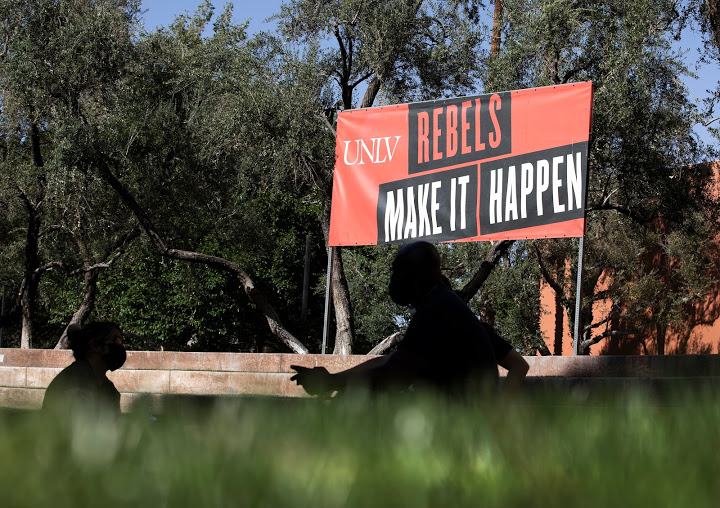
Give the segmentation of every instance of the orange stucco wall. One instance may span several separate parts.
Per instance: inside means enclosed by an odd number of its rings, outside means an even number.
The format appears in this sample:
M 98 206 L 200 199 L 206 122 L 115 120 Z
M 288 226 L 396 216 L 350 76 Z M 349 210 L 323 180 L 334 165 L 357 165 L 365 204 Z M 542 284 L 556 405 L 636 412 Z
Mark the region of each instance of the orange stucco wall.
M 704 301 L 688 309 L 685 323 L 677 329 L 688 328 L 680 331 L 671 327 L 667 329 L 665 337 L 664 354 L 720 354 L 720 283 L 717 283 Z M 567 314 L 557 300 L 554 290 L 546 284 L 541 283 L 541 312 L 540 326 L 546 343 L 552 354 L 567 356 L 573 354 L 573 342 L 572 333 L 575 323 L 569 323 Z M 606 339 L 591 347 L 591 355 L 613 355 L 658 354 L 656 344 L 657 332 L 644 332 L 644 337 L 630 337 Z M 712 173 L 710 188 L 715 197 L 720 196 L 720 161 L 711 164 Z M 600 301 L 593 306 L 593 318 L 596 323 L 607 316 L 611 305 L 611 301 Z M 718 256 L 713 266 L 708 267 L 708 276 L 720 281 L 720 238 L 717 238 L 717 246 Z M 610 281 L 600 278 L 596 292 L 608 286 Z

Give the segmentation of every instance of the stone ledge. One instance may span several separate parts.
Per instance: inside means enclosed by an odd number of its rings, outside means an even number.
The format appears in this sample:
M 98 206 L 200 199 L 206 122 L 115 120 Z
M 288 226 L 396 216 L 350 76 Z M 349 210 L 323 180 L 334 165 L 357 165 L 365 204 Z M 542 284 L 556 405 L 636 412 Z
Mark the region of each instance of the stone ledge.
M 123 368 L 109 375 L 121 393 L 121 404 L 125 409 L 142 398 L 155 397 L 159 400 L 170 397 L 250 396 L 254 395 L 293 398 L 307 397 L 304 390 L 290 381 L 291 365 L 324 366 L 331 372 L 347 369 L 373 357 L 362 355 L 320 355 L 133 351 L 128 353 L 128 360 Z M 530 388 L 599 386 L 620 387 L 625 385 L 659 387 L 681 382 L 694 386 L 720 386 L 720 355 L 679 355 L 671 356 L 534 357 L 526 357 L 530 367 L 527 383 Z M 0 406 L 16 408 L 36 408 L 41 406 L 44 390 L 59 371 L 73 361 L 72 352 L 65 350 L 25 350 L 0 348 Z M 500 376 L 507 373 L 500 367 Z
M 41 389 L 14 388 L 0 387 L 0 406 L 19 409 L 38 409 L 42 406 L 45 390 Z
M 179 371 L 292 373 L 291 365 L 295 364 L 310 367 L 323 365 L 331 372 L 346 369 L 374 357 L 363 355 L 323 355 L 229 353 L 206 353 L 155 351 L 130 351 L 123 370 Z M 526 357 L 530 367 L 529 376 L 556 377 L 669 377 L 720 376 L 720 355 L 677 355 L 673 356 L 598 356 L 576 357 Z M 72 353 L 67 350 L 25 350 L 0 347 L 0 369 L 12 367 L 54 368 L 61 369 L 73 362 Z M 500 369 L 502 375 L 505 369 Z

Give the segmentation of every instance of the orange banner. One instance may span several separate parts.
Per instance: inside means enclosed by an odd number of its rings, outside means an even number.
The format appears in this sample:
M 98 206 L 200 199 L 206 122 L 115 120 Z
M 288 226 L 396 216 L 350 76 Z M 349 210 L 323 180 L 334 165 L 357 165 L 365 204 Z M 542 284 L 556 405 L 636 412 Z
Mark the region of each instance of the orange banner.
M 431 242 L 542 238 L 583 236 L 585 228 L 585 205 L 587 182 L 587 161 L 592 109 L 592 82 L 573 84 L 340 112 L 338 117 L 335 166 L 329 244 L 333 246 L 402 243 L 423 239 Z

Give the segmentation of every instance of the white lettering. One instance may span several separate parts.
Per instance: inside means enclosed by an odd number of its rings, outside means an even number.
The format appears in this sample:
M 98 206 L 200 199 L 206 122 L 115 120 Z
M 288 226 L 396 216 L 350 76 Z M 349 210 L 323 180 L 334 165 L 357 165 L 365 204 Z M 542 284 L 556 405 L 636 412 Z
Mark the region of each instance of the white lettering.
M 527 218 L 527 198 L 532 193 L 533 187 L 533 175 L 534 169 L 532 163 L 523 163 L 521 167 L 521 200 L 520 204 L 521 214 L 520 213 L 522 219 Z
M 418 194 L 419 222 L 418 235 L 421 237 L 430 234 L 430 221 L 428 213 L 427 205 L 429 194 L 429 190 L 430 184 L 425 184 L 418 187 Z
M 385 242 L 393 241 L 402 237 L 402 225 L 404 218 L 403 193 L 401 188 L 397 192 L 397 207 L 396 205 L 394 195 L 392 191 L 387 193 L 387 198 L 385 218 Z
M 490 213 L 490 224 L 494 224 L 497 222 L 502 222 L 501 197 L 502 188 L 503 168 L 499 168 L 496 170 L 491 170 L 491 176 L 489 209 Z
M 451 194 L 450 201 L 451 199 L 450 218 L 450 230 L 455 232 L 456 228 L 456 183 L 457 179 L 452 177 L 451 182 Z
M 414 196 L 414 188 L 410 186 L 407 190 L 407 218 L 405 227 L 404 238 L 416 238 L 417 234 L 417 221 L 416 206 Z
M 461 220 L 461 224 L 460 229 L 463 230 L 467 228 L 466 219 L 466 213 L 467 191 L 467 186 L 470 182 L 470 176 L 466 175 L 459 178 L 458 182 L 461 188 L 461 215 L 460 213 Z M 453 209 L 454 207 L 454 201 L 453 203 Z
M 538 170 L 537 175 L 537 215 L 542 216 L 544 211 L 543 208 L 543 194 L 549 187 L 550 180 L 549 169 L 549 165 L 548 161 L 543 159 L 538 161 L 537 166 Z
M 344 156 L 344 163 L 349 166 L 357 163 L 359 159 L 359 140 L 355 140 L 356 148 L 355 154 L 356 156 L 355 160 L 351 163 L 348 159 L 349 145 L 352 141 L 344 141 L 345 145 Z
M 553 197 L 554 213 L 561 213 L 565 211 L 565 206 L 559 202 L 559 189 L 562 185 L 562 181 L 559 177 L 558 170 L 559 166 L 563 161 L 563 156 L 558 156 L 553 158 L 553 171 L 552 175 L 553 179 Z
M 439 210 L 440 206 L 437 200 L 437 192 L 441 186 L 441 182 L 437 181 L 432 182 L 432 191 L 431 212 L 433 228 L 432 230 L 435 235 L 442 233 L 442 227 L 438 225 L 437 218 L 437 211 Z
M 372 143 L 372 147 L 370 150 L 364 140 L 359 140 L 362 150 L 367 155 L 370 160 L 371 164 L 373 161 L 373 156 L 375 141 L 373 138 Z M 361 151 L 360 157 L 360 161 L 359 164 L 361 165 L 365 164 L 362 153 Z
M 581 199 L 582 186 L 581 177 L 581 153 L 577 152 L 575 155 L 576 160 L 574 164 L 571 153 L 567 155 L 567 182 L 568 204 L 568 211 L 573 209 L 573 200 L 575 204 L 575 208 L 580 208 L 582 202 Z
M 513 165 L 509 167 L 508 174 L 508 178 L 506 194 L 505 211 L 505 221 L 513 220 L 517 220 L 518 217 L 516 191 L 516 183 L 515 166 Z
M 395 136 L 395 145 L 392 150 L 391 152 L 390 147 L 390 137 L 388 137 L 382 138 L 385 140 L 387 153 L 388 153 L 388 161 L 392 161 L 392 159 L 394 155 L 394 153 L 397 148 L 399 141 L 402 137 L 398 135 L 399 136 Z
M 402 136 L 394 136 L 395 140 L 391 149 L 391 141 L 392 137 L 372 138 L 369 140 L 370 146 L 366 140 L 359 139 L 348 141 L 344 141 L 344 152 L 343 157 L 344 163 L 348 166 L 365 164 L 366 158 L 370 163 L 377 164 L 392 161 L 392 159 Z M 350 161 L 350 154 L 352 150 L 350 148 L 351 143 L 354 144 L 354 160 Z
M 489 224 L 529 219 L 533 216 L 542 217 L 544 213 L 544 203 L 549 205 L 549 199 L 543 199 L 547 193 L 551 191 L 552 209 L 547 212 L 556 215 L 581 208 L 584 189 L 582 161 L 582 152 L 553 157 L 551 161 L 547 159 L 540 159 L 536 163 L 524 162 L 518 166 L 509 164 L 507 178 L 503 179 L 504 168 L 491 169 L 488 180 L 484 181 L 489 190 L 483 192 Z M 453 189 L 452 199 L 456 199 L 457 191 Z M 533 206 L 531 199 L 536 199 L 536 207 Z M 563 201 L 567 193 L 567 202 Z M 454 187 L 458 184 L 453 182 Z

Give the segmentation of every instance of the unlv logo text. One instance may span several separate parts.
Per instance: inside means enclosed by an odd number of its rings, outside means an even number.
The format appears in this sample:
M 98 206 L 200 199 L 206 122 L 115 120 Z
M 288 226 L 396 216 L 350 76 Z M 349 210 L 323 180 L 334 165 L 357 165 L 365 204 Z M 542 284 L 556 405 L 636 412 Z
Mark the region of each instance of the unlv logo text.
M 367 163 L 376 164 L 392 161 L 396 149 L 401 136 L 372 138 L 368 141 L 362 139 L 358 139 L 349 141 L 344 141 L 344 163 L 348 166 L 357 165 L 362 165 Z

